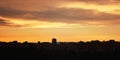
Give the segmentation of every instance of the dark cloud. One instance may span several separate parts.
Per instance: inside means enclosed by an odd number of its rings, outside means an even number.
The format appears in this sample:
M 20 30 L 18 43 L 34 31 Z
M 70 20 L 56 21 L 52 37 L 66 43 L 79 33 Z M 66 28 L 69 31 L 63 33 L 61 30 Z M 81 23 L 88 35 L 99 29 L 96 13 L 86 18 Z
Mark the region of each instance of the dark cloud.
M 59 9 L 47 10 L 49 11 L 38 12 L 33 15 L 37 15 L 35 16 L 43 18 L 58 19 L 62 19 L 75 20 L 113 20 L 120 19 L 120 15 L 108 13 L 96 11 L 94 10 L 78 9 L 68 8 L 57 8 Z
M 9 8 L 1 7 L 0 8 L 0 14 L 1 16 L 5 16 L 6 18 L 6 16 L 13 17 L 19 17 L 25 14 L 27 12 L 22 11 Z
M 53 22 L 59 22 L 72 23 L 72 22 L 76 23 L 80 23 L 82 21 L 117 21 L 117 23 L 119 19 L 120 21 L 120 16 L 119 14 L 115 14 L 109 13 L 101 12 L 94 10 L 81 9 L 75 8 L 77 9 L 69 8 L 55 8 L 43 11 L 26 11 L 16 10 L 8 8 L 0 8 L 0 15 L 4 17 L 15 18 L 21 18 L 29 20 L 30 19 L 34 19 L 40 21 L 38 20 Z
M 0 26 L 8 26 L 10 24 L 8 22 L 3 19 L 0 19 Z
M 74 9 L 70 8 L 72 9 L 68 8 L 67 9 L 65 8 L 57 8 L 59 9 L 55 9 L 39 12 L 34 12 L 33 16 L 35 17 L 33 18 L 39 18 L 37 19 L 42 18 L 49 19 L 47 21 L 59 22 L 72 23 L 79 23 L 89 21 L 97 21 L 97 22 L 101 21 L 105 21 L 105 23 L 109 22 L 110 21 L 120 22 L 119 19 L 120 21 L 120 15 L 119 14 L 115 14 L 102 12 L 97 11 L 93 10 L 79 9 Z
M 22 27 L 22 25 L 18 25 L 11 23 L 7 20 L 3 19 L 0 18 L 0 26 L 13 27 Z

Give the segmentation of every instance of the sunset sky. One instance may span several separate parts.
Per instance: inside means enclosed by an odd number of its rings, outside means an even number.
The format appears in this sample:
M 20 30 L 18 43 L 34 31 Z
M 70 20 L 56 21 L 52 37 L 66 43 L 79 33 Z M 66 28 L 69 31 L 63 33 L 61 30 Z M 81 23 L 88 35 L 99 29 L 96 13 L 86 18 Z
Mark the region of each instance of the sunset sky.
M 16 40 L 20 42 L 28 41 L 31 42 L 35 42 L 39 41 L 44 42 L 51 42 L 51 39 L 55 37 L 60 42 L 74 42 L 83 41 L 98 40 L 102 41 L 105 40 L 114 39 L 118 41 L 120 41 L 120 0 L 0 0 L 0 41 L 5 41 L 7 42 Z

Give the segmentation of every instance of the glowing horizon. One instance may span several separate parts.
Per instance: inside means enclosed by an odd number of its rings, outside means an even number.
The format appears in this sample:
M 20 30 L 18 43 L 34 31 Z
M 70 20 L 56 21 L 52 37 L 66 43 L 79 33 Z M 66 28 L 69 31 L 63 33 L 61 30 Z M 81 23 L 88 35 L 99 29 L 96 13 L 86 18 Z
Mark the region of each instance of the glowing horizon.
M 11 0 L 1 0 L 0 5 L 0 41 L 5 41 L 7 42 L 16 40 L 22 42 L 26 41 L 35 42 L 39 41 L 44 42 L 51 42 L 51 40 L 54 36 L 55 37 L 61 42 L 74 42 L 83 41 L 98 40 L 102 41 L 105 40 L 114 39 L 118 41 L 120 41 L 120 7 L 120 1 L 118 0 L 100 0 L 99 2 L 96 0 L 60 0 L 62 1 L 56 0 L 50 0 L 52 1 L 46 0 L 25 0 L 27 1 L 22 0 L 18 1 L 14 0 L 10 1 Z

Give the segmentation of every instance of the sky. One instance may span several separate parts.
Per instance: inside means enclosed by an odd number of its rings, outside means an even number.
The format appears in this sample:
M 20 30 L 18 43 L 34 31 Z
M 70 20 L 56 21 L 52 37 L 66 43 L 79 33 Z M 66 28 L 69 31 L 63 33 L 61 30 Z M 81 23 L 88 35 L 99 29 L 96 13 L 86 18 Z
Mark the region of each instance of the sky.
M 74 42 L 85 41 L 98 40 L 102 41 L 107 40 L 114 39 L 118 41 L 120 41 L 120 0 L 0 0 L 0 41 L 3 41 L 8 42 L 16 40 L 20 42 L 28 41 L 29 42 L 38 42 L 36 41 L 45 42 L 51 42 L 52 37 L 53 38 L 57 38 L 57 41 L 62 42 Z

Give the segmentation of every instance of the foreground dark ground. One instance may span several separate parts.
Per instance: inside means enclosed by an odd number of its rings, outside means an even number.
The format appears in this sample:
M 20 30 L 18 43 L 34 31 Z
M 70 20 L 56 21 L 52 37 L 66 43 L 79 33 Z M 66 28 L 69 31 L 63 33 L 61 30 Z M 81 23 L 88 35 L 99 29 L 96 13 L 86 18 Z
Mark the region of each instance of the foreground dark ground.
M 18 59 L 22 60 L 26 59 L 27 60 L 80 60 L 89 59 L 89 60 L 93 59 L 98 60 L 98 59 L 103 60 L 114 59 L 118 59 L 116 58 L 120 59 L 120 42 L 117 42 L 113 40 L 101 42 L 97 40 L 96 41 L 86 42 L 66 42 L 56 43 L 54 44 L 45 42 L 43 43 L 30 43 L 26 42 L 22 43 L 18 43 L 17 41 L 10 42 L 8 43 L 4 42 L 0 42 L 0 58 L 1 58 L 0 60 L 3 58 L 4 58 L 3 60 L 7 59 L 7 58 L 11 59 L 15 59 L 18 60 Z

